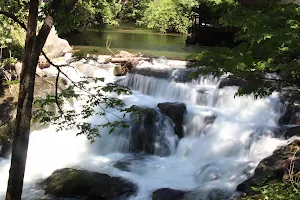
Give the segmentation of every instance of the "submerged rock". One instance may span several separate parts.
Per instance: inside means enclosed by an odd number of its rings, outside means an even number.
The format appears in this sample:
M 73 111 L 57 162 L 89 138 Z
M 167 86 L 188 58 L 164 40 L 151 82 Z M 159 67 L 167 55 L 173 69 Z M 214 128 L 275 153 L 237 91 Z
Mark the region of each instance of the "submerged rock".
M 293 160 L 295 161 L 294 170 L 294 174 L 299 173 L 300 169 L 300 140 L 296 140 L 288 145 L 279 149 L 279 150 L 275 151 L 274 154 L 262 160 L 256 169 L 254 175 L 249 179 L 242 183 L 237 186 L 237 191 L 243 192 L 246 195 L 255 195 L 259 192 L 253 188 L 260 188 L 275 182 L 279 182 L 285 179 L 289 179 L 289 174 L 288 176 L 291 161 Z
M 58 170 L 54 171 L 51 176 L 50 176 L 44 181 L 40 184 L 45 187 L 44 188 L 47 195 L 63 198 L 86 197 L 87 200 L 112 200 L 125 199 L 132 195 L 136 192 L 137 188 L 134 184 L 119 177 L 110 177 L 109 175 L 100 173 L 74 169 L 68 168 Z
M 157 190 L 152 193 L 152 200 L 183 200 L 183 197 L 185 193 L 184 191 L 178 190 L 167 188 L 162 188 Z
M 178 135 L 179 138 L 183 138 L 184 135 L 183 130 L 183 120 L 184 114 L 186 110 L 186 105 L 183 103 L 177 103 L 167 102 L 165 103 L 160 103 L 156 106 L 160 109 L 160 111 L 171 119 L 174 123 L 175 124 L 174 129 L 175 134 Z

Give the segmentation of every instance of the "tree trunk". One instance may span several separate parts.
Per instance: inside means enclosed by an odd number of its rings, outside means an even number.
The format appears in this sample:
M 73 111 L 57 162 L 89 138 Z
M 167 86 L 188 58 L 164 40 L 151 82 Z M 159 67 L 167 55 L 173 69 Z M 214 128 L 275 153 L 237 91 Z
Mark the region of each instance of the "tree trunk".
M 6 196 L 6 200 L 21 200 L 22 191 L 24 178 L 28 147 L 30 130 L 30 125 L 32 113 L 32 107 L 34 91 L 35 75 L 39 57 L 40 54 L 53 25 L 55 15 L 61 4 L 62 0 L 53 0 L 49 10 L 46 14 L 43 25 L 39 31 L 38 35 L 36 35 L 37 29 L 37 23 L 39 0 L 30 0 L 29 7 L 29 14 L 27 27 L 12 14 L 0 11 L 0 13 L 12 19 L 23 27 L 27 31 L 25 45 L 25 53 L 23 61 L 23 65 L 21 74 L 16 121 L 16 127 L 13 139 L 13 145 L 11 163 L 7 191 Z M 73 0 L 70 9 L 78 2 L 78 0 Z
M 43 25 L 39 31 L 38 35 L 36 35 L 39 0 L 30 0 L 29 7 L 29 14 L 25 46 L 25 53 L 23 61 L 23 65 L 21 74 L 16 121 L 16 127 L 13 139 L 13 145 L 10 171 L 6 196 L 6 200 L 21 200 L 22 191 L 24 178 L 28 147 L 30 130 L 30 125 L 32 113 L 32 107 L 34 91 L 34 87 L 36 68 L 40 54 L 52 27 L 54 22 L 54 17 L 60 5 L 62 0 L 53 0 L 50 8 L 46 14 Z M 14 20 L 14 16 L 6 13 L 1 13 L 11 18 L 22 26 L 22 27 L 26 29 L 22 23 L 16 19 Z M 74 6 L 78 0 L 72 0 L 75 2 Z
M 9 178 L 6 197 L 6 200 L 21 200 L 21 198 L 26 161 L 29 138 L 32 106 L 34 90 L 35 73 L 38 60 L 38 53 L 33 51 L 35 45 L 36 39 L 37 21 L 39 0 L 31 0 L 29 6 L 29 14 L 27 30 L 25 45 L 25 53 L 23 61 L 23 66 L 20 81 L 20 85 L 19 92 L 17 113 L 16 120 L 16 127 L 13 139 L 13 146 L 11 162 L 11 166 L 9 174 Z

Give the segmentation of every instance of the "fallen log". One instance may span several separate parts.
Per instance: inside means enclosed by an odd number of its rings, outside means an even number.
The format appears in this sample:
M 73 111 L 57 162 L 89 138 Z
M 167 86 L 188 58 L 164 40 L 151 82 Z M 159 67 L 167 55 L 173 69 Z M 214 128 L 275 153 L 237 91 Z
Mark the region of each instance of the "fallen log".
M 142 61 L 150 61 L 150 58 L 140 57 L 128 57 L 118 58 L 114 57 L 112 58 L 108 58 L 105 60 L 105 64 L 110 63 L 108 62 L 114 63 L 118 63 L 127 62 L 133 60 L 140 61 L 144 60 Z

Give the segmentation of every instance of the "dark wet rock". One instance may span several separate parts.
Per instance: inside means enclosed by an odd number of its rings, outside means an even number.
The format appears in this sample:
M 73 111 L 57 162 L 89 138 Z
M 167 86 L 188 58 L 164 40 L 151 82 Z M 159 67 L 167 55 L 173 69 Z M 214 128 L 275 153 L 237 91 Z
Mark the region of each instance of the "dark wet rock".
M 152 200 L 183 200 L 183 197 L 185 193 L 184 191 L 178 190 L 167 188 L 162 188 L 157 190 L 152 193 Z
M 286 105 L 286 111 L 279 121 L 282 125 L 292 124 L 296 124 L 300 125 L 300 91 L 296 90 L 298 89 L 285 89 L 280 95 L 280 99 L 282 103 Z
M 63 198 L 86 197 L 87 200 L 112 200 L 125 199 L 134 194 L 137 189 L 135 185 L 119 177 L 110 177 L 109 175 L 100 173 L 74 169 L 68 168 L 58 170 L 54 171 L 51 176 L 50 176 L 44 181 L 40 184 L 44 187 L 46 195 L 53 195 L 57 197 Z
M 171 70 L 161 70 L 155 69 L 155 70 L 151 68 L 135 68 L 131 70 L 130 73 L 134 74 L 138 74 L 146 76 L 152 76 L 158 78 L 162 78 L 167 79 L 169 78 L 171 74 Z
M 227 86 L 244 86 L 246 83 L 246 81 L 240 78 L 236 78 L 236 77 L 229 76 L 229 77 L 224 78 L 220 81 L 219 86 L 219 88 L 223 88 Z
M 170 78 L 175 81 L 178 82 L 183 82 L 183 83 L 191 81 L 193 79 L 189 76 L 194 72 L 199 71 L 199 69 L 178 69 L 174 70 L 171 74 Z
M 5 138 L 0 138 L 0 158 L 3 157 L 7 157 L 10 151 L 12 145 L 11 141 Z
M 296 125 L 298 126 L 290 127 L 284 128 L 286 129 L 282 132 L 284 133 L 283 135 L 285 139 L 292 138 L 290 137 L 296 136 L 300 136 L 300 125 Z
M 153 77 L 166 79 L 181 83 L 183 83 L 191 81 L 192 79 L 190 76 L 192 73 L 200 71 L 200 69 L 190 69 L 172 68 L 173 67 L 160 69 L 155 69 L 148 67 L 149 68 L 144 67 L 146 68 L 134 68 L 129 72 L 133 74 L 138 74 L 146 76 L 151 76 Z
M 167 102 L 165 103 L 160 103 L 156 106 L 160 109 L 160 111 L 171 119 L 174 123 L 175 124 L 174 129 L 175 134 L 178 135 L 179 138 L 183 138 L 184 137 L 183 128 L 183 121 L 184 115 L 186 111 L 186 105 L 183 103 L 177 103 Z
M 155 122 L 159 120 L 158 119 L 157 113 L 155 109 L 148 108 L 142 109 L 142 113 L 143 112 L 141 116 L 131 115 L 131 119 L 133 119 L 136 123 L 131 126 L 130 130 L 131 134 L 130 141 L 130 150 L 133 152 L 137 152 L 144 151 L 151 154 L 154 154 L 155 136 L 156 129 Z
M 300 125 L 300 106 L 298 105 L 292 104 L 288 104 L 287 107 L 285 114 L 283 115 L 279 121 L 281 125 L 282 124 L 284 125 L 293 124 Z
M 300 151 L 299 153 L 300 145 L 300 140 L 296 140 L 288 145 L 277 150 L 270 156 L 262 160 L 256 169 L 254 175 L 249 179 L 242 183 L 237 186 L 237 191 L 243 192 L 246 195 L 254 195 L 258 192 L 252 188 L 262 187 L 271 183 L 275 181 L 281 181 L 289 178 L 289 174 L 288 176 L 291 161 L 295 160 L 294 173 L 299 173 L 300 169 Z
M 143 151 L 144 152 L 161 156 L 166 156 L 170 154 L 170 150 L 168 146 L 168 142 L 166 139 L 166 135 L 169 134 L 168 131 L 173 131 L 167 129 L 167 124 L 172 122 L 168 122 L 166 117 L 162 115 L 156 110 L 152 108 L 140 108 L 140 112 L 138 115 L 137 113 L 131 114 L 131 120 L 133 123 L 129 129 L 130 135 L 130 151 L 136 153 Z M 159 142 L 159 146 L 155 145 Z
M 204 119 L 204 123 L 206 124 L 210 124 L 214 123 L 214 122 L 216 118 L 216 116 L 214 115 L 208 115 L 210 116 L 205 116 Z

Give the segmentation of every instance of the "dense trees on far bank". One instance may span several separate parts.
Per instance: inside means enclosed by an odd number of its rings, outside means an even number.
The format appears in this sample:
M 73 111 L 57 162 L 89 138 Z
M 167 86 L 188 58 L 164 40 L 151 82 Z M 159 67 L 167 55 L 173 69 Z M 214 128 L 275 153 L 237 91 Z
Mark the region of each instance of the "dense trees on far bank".
M 220 19 L 220 23 L 225 26 L 236 27 L 238 31 L 235 36 L 236 47 L 232 48 L 214 48 L 200 52 L 197 56 L 200 65 L 205 65 L 208 73 L 214 72 L 218 74 L 229 73 L 235 78 L 239 79 L 246 84 L 242 84 L 239 90 L 239 94 L 248 94 L 253 93 L 257 96 L 263 96 L 271 94 L 274 91 L 279 91 L 288 86 L 300 87 L 300 59 L 299 55 L 300 47 L 300 5 L 291 3 L 287 4 L 277 3 L 282 1 L 272 0 L 274 1 L 259 1 L 259 3 L 254 5 L 248 5 L 236 4 L 229 6 Z

